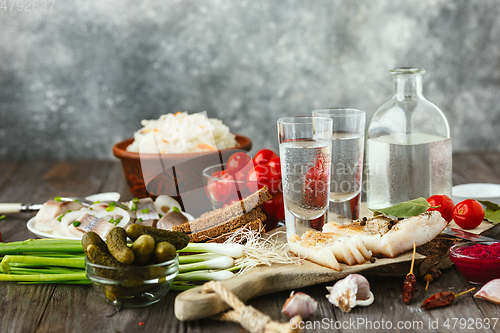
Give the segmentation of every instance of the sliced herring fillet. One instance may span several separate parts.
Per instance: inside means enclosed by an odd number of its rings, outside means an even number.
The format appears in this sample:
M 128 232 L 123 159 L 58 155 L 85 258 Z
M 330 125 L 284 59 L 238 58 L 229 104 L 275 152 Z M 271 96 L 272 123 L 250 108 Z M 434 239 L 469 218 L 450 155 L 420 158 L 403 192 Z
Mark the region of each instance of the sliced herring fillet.
M 88 214 L 86 214 L 76 220 L 80 222 L 80 224 L 76 229 L 80 231 L 85 233 L 91 231 L 96 232 L 101 238 L 105 238 L 110 229 L 114 227 L 114 224 L 110 223 L 107 221 L 98 217 Z
M 389 257 L 394 257 L 413 248 L 413 243 L 416 242 L 416 246 L 419 246 L 428 242 L 435 238 L 447 225 L 447 222 L 438 211 L 429 211 L 419 215 L 398 221 L 387 233 L 382 236 L 380 244 L 373 252 L 382 254 Z
M 38 223 L 46 223 L 54 219 L 58 216 L 67 212 L 68 211 L 72 211 L 80 209 L 84 206 L 76 202 L 70 201 L 72 202 L 65 202 L 61 201 L 49 200 L 43 204 L 41 209 L 37 213 L 34 220 Z

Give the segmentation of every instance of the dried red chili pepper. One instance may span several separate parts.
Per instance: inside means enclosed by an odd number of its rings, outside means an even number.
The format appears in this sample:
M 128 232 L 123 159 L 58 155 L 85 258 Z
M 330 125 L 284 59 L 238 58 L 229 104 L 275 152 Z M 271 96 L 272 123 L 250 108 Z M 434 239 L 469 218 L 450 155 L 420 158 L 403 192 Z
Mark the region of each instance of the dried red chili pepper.
M 476 288 L 472 288 L 456 295 L 452 292 L 441 292 L 433 295 L 426 299 L 421 306 L 422 309 L 430 309 L 439 307 L 443 307 L 451 304 L 454 300 L 456 298 L 464 294 L 474 290 Z
M 416 286 L 416 278 L 413 272 L 414 263 L 416 250 L 416 243 L 414 243 L 413 248 L 413 255 L 410 272 L 408 273 L 404 282 L 403 289 L 403 301 L 404 303 L 409 305 L 413 299 L 415 294 Z
M 442 272 L 438 269 L 436 268 L 432 268 L 427 271 L 428 272 L 424 275 L 424 279 L 427 283 L 425 288 L 426 292 L 428 289 L 429 283 L 436 280 L 436 279 L 440 277 L 441 273 Z

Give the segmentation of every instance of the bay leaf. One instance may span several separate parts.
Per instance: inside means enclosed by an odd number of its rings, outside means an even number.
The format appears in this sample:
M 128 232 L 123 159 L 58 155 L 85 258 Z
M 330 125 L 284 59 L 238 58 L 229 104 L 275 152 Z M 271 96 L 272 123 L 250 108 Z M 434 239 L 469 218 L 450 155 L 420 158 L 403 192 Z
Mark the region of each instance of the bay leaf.
M 497 204 L 493 202 L 486 200 L 476 200 L 479 202 L 484 205 L 487 209 L 494 211 L 496 211 L 500 210 L 500 205 Z
M 397 204 L 386 208 L 380 209 L 370 209 L 373 213 L 374 217 L 375 216 L 383 215 L 389 217 L 403 218 L 415 216 L 419 215 L 428 210 L 431 206 L 424 197 L 419 198 Z
M 497 204 L 493 202 L 485 200 L 476 200 L 485 206 L 486 208 L 484 212 L 485 214 L 484 218 L 494 225 L 500 223 L 500 205 Z

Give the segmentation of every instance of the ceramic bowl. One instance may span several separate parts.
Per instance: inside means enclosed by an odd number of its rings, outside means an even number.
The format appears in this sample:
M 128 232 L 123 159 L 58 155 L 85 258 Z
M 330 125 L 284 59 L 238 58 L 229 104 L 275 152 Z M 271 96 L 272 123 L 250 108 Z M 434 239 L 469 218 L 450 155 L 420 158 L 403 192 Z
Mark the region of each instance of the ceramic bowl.
M 140 198 L 149 196 L 154 198 L 161 194 L 172 196 L 179 202 L 184 210 L 195 216 L 212 209 L 211 204 L 205 195 L 202 172 L 206 167 L 226 161 L 235 151 L 250 151 L 252 144 L 251 138 L 240 135 L 236 135 L 237 147 L 211 152 L 168 154 L 141 154 L 127 151 L 126 147 L 132 143 L 133 139 L 129 139 L 116 144 L 113 148 L 113 153 L 121 162 L 129 190 L 134 197 Z
M 449 251 L 450 260 L 454 263 L 459 273 L 472 284 L 483 284 L 493 279 L 500 278 L 500 256 L 493 257 L 475 256 L 463 253 L 464 249 L 479 244 L 487 246 L 496 243 L 492 242 L 464 242 L 452 246 Z
M 478 183 L 473 183 L 469 184 L 465 184 L 454 186 L 452 189 L 452 199 L 454 202 L 456 204 L 466 199 L 473 199 L 486 200 L 494 202 L 500 205 L 500 184 Z
M 137 307 L 146 306 L 157 302 L 167 294 L 171 287 L 173 280 L 177 275 L 179 270 L 178 254 L 173 260 L 158 264 L 143 266 L 134 266 L 114 267 L 98 265 L 91 262 L 85 257 L 86 276 L 90 279 L 95 290 L 110 303 L 117 306 L 124 307 Z

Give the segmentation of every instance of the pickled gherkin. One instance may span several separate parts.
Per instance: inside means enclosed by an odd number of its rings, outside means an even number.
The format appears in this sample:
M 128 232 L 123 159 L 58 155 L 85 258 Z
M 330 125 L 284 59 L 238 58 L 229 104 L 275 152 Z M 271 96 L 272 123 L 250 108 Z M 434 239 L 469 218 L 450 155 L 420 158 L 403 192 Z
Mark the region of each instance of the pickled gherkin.
M 144 234 L 149 235 L 153 237 L 156 243 L 167 242 L 171 244 L 178 250 L 179 250 L 187 246 L 191 238 L 186 234 L 181 232 L 177 232 L 159 229 L 154 227 L 136 224 L 132 224 L 127 227 L 126 232 L 130 239 L 135 240 L 139 237 Z

